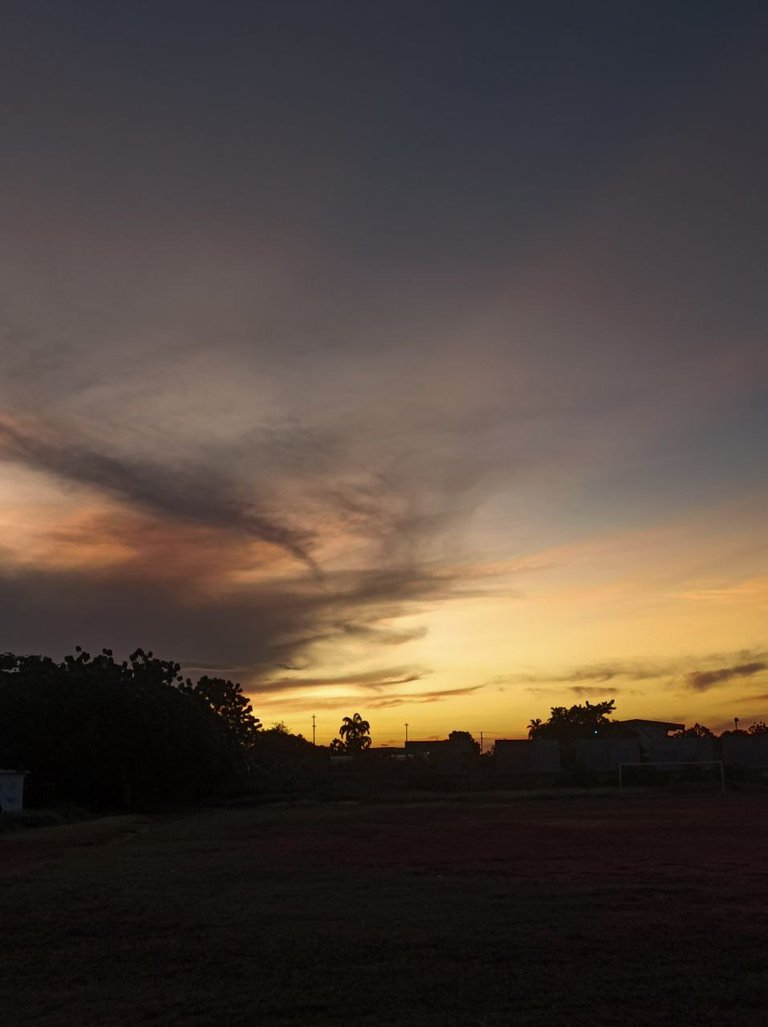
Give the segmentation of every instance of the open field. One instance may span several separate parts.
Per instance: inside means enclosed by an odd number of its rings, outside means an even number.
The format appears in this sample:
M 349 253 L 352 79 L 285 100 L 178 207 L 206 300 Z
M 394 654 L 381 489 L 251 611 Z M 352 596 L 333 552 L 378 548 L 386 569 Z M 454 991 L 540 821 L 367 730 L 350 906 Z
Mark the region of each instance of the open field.
M 392 1025 L 613 1024 L 735 1025 L 768 1023 L 768 795 L 760 794 L 606 797 L 253 807 L 160 817 L 127 816 L 0 835 L 0 925 L 3 941 L 0 1002 L 3 1026 L 166 1024 Z

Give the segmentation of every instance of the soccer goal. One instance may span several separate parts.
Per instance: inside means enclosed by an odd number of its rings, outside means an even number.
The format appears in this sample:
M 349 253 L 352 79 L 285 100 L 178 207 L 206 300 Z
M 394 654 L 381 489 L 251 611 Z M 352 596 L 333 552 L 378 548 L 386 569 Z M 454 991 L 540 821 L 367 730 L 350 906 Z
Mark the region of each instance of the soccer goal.
M 620 794 L 623 794 L 626 781 L 625 768 L 641 768 L 646 772 L 645 779 L 652 777 L 658 779 L 658 774 L 649 775 L 648 771 L 660 771 L 681 770 L 685 768 L 704 767 L 712 768 L 715 781 L 719 782 L 719 792 L 724 795 L 726 791 L 724 765 L 722 761 L 699 761 L 681 762 L 672 761 L 668 762 L 636 763 L 626 763 L 620 764 L 618 769 Z

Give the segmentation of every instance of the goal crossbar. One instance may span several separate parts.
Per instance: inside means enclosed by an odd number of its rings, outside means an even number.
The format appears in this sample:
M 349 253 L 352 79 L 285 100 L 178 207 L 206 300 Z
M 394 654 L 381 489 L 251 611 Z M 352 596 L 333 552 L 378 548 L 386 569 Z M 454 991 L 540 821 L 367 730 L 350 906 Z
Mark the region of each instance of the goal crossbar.
M 636 762 L 619 764 L 619 788 L 620 794 L 623 794 L 623 771 L 625 767 L 642 767 L 647 769 L 670 768 L 678 768 L 698 766 L 719 767 L 720 787 L 721 794 L 725 794 L 726 790 L 725 785 L 725 780 L 724 765 L 723 761 L 655 761 L 651 763 Z

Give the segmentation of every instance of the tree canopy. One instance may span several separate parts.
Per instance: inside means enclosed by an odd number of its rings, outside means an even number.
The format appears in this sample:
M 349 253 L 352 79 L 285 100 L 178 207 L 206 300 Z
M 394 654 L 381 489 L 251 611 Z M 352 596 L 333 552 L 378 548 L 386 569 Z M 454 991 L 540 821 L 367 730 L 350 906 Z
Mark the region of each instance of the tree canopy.
M 673 733 L 671 737 L 676 738 L 690 737 L 703 738 L 715 738 L 714 733 L 707 727 L 697 722 L 690 727 Z
M 240 684 L 227 679 L 203 676 L 195 684 L 189 678 L 180 686 L 181 690 L 202 700 L 226 725 L 233 738 L 241 745 L 252 745 L 261 726 L 260 721 L 253 714 L 252 704 L 244 694 Z
M 109 808 L 132 803 L 189 800 L 233 787 L 250 773 L 253 748 L 260 727 L 239 684 L 216 678 L 202 678 L 195 684 L 182 678 L 179 664 L 158 658 L 140 648 L 119 663 L 108 648 L 93 656 L 79 648 L 59 662 L 44 656 L 0 654 L 0 764 L 30 771 L 30 786 L 50 783 L 58 797 L 92 808 Z
M 467 749 L 475 753 L 479 754 L 480 750 L 480 744 L 474 738 L 469 731 L 455 730 L 449 733 L 448 740 L 455 743 L 464 743 Z
M 538 719 L 532 720 L 528 726 L 528 738 L 533 739 L 553 739 L 564 741 L 580 738 L 601 737 L 613 733 L 615 726 L 608 718 L 615 710 L 615 700 L 610 699 L 593 704 L 588 701 L 568 707 L 552 707 L 548 721 L 544 722 Z
M 345 716 L 339 729 L 339 737 L 333 740 L 330 747 L 333 752 L 350 755 L 357 755 L 368 749 L 371 745 L 370 730 L 370 723 L 362 717 L 358 712 L 351 717 Z

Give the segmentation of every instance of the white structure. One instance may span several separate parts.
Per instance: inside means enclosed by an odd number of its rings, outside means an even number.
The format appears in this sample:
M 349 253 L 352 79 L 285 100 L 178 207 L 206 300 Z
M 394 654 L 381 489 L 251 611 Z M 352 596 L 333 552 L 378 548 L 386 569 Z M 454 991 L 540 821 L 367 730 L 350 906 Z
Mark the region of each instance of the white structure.
M 0 813 L 11 812 L 20 812 L 23 808 L 23 793 L 25 772 L 21 771 L 0 769 Z

